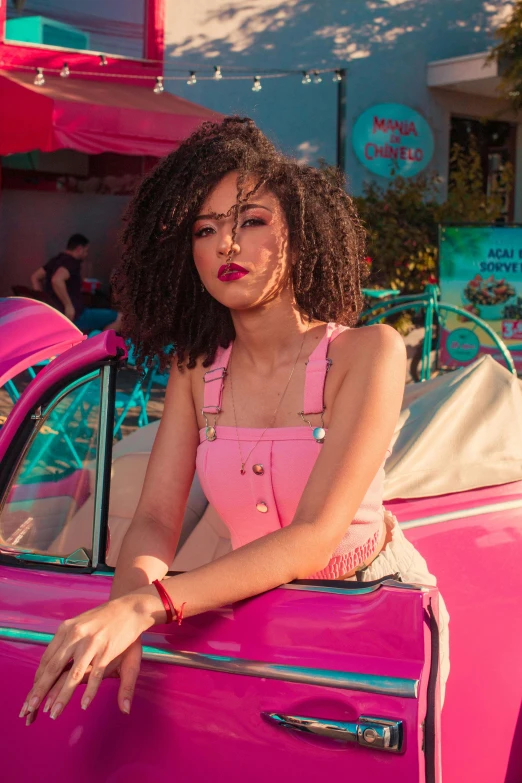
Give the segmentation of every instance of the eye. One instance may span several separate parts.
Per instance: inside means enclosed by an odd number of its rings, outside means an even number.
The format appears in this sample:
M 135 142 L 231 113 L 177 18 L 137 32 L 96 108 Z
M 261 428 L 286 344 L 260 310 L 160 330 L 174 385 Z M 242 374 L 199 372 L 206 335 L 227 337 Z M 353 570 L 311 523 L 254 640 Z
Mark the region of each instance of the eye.
M 211 233 L 214 233 L 214 229 L 211 227 L 206 226 L 200 229 L 194 233 L 195 238 L 196 237 L 203 237 L 207 236 Z
M 242 222 L 242 227 L 254 226 L 265 225 L 265 221 L 259 218 L 252 217 L 252 218 L 247 219 L 243 224 Z

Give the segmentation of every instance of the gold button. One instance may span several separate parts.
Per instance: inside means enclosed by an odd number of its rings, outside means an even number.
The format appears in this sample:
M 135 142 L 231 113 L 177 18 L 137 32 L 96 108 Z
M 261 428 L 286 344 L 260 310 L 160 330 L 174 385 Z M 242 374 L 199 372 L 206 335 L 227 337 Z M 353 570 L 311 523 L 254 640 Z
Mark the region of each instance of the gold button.
M 264 513 L 268 512 L 268 507 L 266 503 L 262 501 L 256 504 L 256 508 L 259 512 Z
M 262 464 L 254 464 L 252 468 L 252 469 L 254 473 L 255 474 L 260 476 L 264 474 L 264 468 Z

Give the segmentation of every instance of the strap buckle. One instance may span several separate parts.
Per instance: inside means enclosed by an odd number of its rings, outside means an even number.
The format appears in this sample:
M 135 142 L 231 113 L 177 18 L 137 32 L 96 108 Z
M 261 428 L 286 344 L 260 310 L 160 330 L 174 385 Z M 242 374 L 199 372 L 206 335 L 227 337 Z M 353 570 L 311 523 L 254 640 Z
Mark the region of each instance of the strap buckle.
M 204 383 L 212 382 L 218 380 L 222 380 L 226 376 L 227 372 L 226 367 L 219 367 L 208 370 L 204 374 L 203 379 Z M 210 378 L 205 377 L 218 372 L 221 371 L 221 375 L 216 375 Z
M 314 429 L 313 425 L 305 418 L 303 417 L 307 416 L 316 415 L 321 415 L 321 417 L 323 417 L 326 410 L 326 407 L 324 407 L 320 410 L 316 411 L 299 411 L 298 414 L 311 428 L 312 429 Z
M 217 405 L 207 405 L 209 406 L 204 406 L 201 410 L 203 417 L 204 415 L 205 418 L 206 414 L 212 415 L 216 415 L 216 416 L 223 410 Z
M 326 362 L 326 371 L 327 373 L 330 369 L 333 363 L 332 359 L 331 359 L 327 357 L 324 361 Z M 311 361 L 315 362 L 321 362 L 324 360 L 320 359 L 316 359 Z M 305 367 L 309 364 L 310 360 L 309 358 L 305 363 Z

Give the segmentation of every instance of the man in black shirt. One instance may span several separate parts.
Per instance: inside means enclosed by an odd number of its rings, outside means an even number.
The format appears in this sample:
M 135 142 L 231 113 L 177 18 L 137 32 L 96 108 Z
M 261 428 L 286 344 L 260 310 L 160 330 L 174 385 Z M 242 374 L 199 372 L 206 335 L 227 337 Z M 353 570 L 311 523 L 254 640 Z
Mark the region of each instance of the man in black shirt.
M 66 250 L 49 260 L 46 264 L 35 271 L 31 277 L 31 282 L 34 290 L 45 292 L 48 296 L 51 304 L 63 313 L 83 332 L 88 333 L 94 330 L 102 330 L 106 328 L 112 328 L 119 332 L 120 324 L 120 316 L 118 312 L 111 309 L 85 308 L 83 303 L 81 267 L 82 261 L 87 258 L 89 247 L 89 240 L 81 234 L 74 234 L 68 241 Z

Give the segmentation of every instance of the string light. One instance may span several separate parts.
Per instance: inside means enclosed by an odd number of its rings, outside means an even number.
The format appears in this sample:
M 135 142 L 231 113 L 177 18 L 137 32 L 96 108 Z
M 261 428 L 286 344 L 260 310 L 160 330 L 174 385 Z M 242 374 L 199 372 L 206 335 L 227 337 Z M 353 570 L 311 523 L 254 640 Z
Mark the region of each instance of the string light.
M 45 85 L 45 79 L 43 71 L 43 69 L 44 68 L 38 67 L 34 70 L 36 70 L 36 74 L 34 80 L 34 85 L 37 86 L 41 86 Z
M 301 74 L 302 83 L 306 85 L 312 82 L 318 84 L 322 82 L 325 74 L 331 74 L 333 83 L 341 83 L 345 77 L 342 69 L 329 68 L 305 70 L 290 70 L 282 71 L 270 70 L 258 72 L 255 76 L 246 73 L 240 69 L 227 71 L 227 75 L 223 75 L 221 66 L 213 66 L 213 72 L 203 71 L 196 79 L 196 71 L 190 71 L 188 81 L 182 74 L 182 69 L 172 69 L 174 73 L 168 75 L 156 76 L 149 74 L 112 73 L 106 70 L 82 70 L 74 68 L 72 72 L 67 62 L 63 62 L 62 68 L 45 68 L 45 76 L 43 67 L 35 68 L 29 65 L 18 65 L 14 70 L 34 72 L 34 86 L 43 86 L 46 82 L 46 76 L 69 78 L 80 77 L 108 78 L 115 83 L 130 79 L 137 80 L 150 85 L 155 94 L 160 94 L 166 90 L 165 82 L 185 81 L 189 85 L 195 85 L 199 79 L 203 82 L 221 80 L 250 81 L 252 91 L 259 92 L 262 88 L 261 79 L 277 79 L 296 76 Z M 105 55 L 98 55 L 101 65 L 106 66 L 108 63 Z

